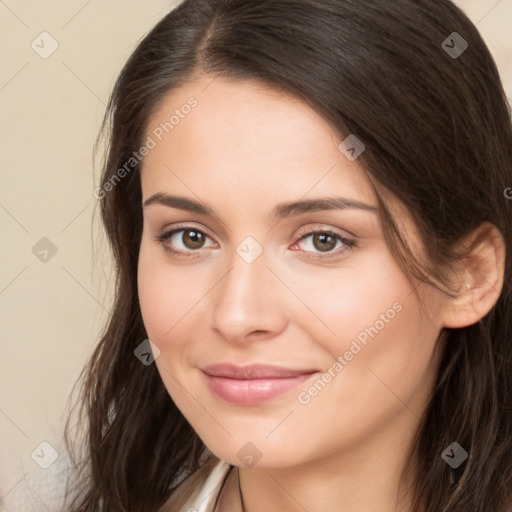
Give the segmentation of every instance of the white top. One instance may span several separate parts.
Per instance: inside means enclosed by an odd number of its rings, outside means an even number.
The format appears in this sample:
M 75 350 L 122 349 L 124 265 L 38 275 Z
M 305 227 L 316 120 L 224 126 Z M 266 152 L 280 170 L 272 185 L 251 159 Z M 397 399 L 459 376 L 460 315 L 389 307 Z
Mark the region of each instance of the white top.
M 220 460 L 213 468 L 196 498 L 189 500 L 182 509 L 182 512 L 213 512 L 213 507 L 220 493 L 223 482 L 232 465 L 224 461 Z
M 64 498 L 64 492 L 66 488 L 66 477 L 64 473 L 68 459 L 63 454 L 48 469 L 42 469 L 38 466 L 30 472 L 25 474 L 24 478 L 16 484 L 5 484 L 4 480 L 0 478 L 0 512 L 29 512 L 45 510 L 63 510 Z M 221 490 L 222 483 L 230 468 L 230 464 L 220 460 L 212 469 L 199 492 L 194 494 L 198 497 L 189 499 L 186 504 L 180 511 L 184 512 L 213 512 L 213 507 Z

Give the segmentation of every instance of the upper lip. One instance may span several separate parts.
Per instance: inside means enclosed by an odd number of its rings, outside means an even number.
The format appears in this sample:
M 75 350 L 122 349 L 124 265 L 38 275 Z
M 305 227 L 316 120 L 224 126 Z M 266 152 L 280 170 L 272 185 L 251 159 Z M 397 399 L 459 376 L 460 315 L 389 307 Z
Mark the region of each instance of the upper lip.
M 299 375 L 315 373 L 318 370 L 311 370 L 313 369 L 298 370 L 281 367 L 273 365 L 266 365 L 256 364 L 244 366 L 239 366 L 229 363 L 219 363 L 204 367 L 201 370 L 209 375 L 242 380 L 273 378 L 280 378 L 295 377 Z

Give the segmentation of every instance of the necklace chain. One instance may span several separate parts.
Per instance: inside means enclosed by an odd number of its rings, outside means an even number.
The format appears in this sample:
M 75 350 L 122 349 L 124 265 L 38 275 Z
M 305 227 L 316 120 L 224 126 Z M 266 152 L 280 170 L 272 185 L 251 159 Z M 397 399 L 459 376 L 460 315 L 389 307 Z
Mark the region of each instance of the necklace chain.
M 246 512 L 245 509 L 242 492 L 241 490 L 240 475 L 239 467 L 237 467 L 238 482 L 238 486 L 240 502 L 242 512 Z

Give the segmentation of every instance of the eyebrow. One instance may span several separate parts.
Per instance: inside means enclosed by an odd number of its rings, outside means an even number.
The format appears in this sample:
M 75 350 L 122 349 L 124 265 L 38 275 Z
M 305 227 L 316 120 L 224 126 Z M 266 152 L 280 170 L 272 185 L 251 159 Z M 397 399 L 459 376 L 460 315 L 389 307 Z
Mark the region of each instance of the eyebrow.
M 356 200 L 335 196 L 331 197 L 324 197 L 307 200 L 302 200 L 282 203 L 275 206 L 271 213 L 271 219 L 280 219 L 315 211 L 356 209 L 376 213 L 378 209 L 376 206 L 367 204 Z M 216 215 L 212 208 L 199 202 L 185 197 L 170 195 L 160 192 L 153 195 L 143 202 L 143 206 L 146 207 L 154 204 L 158 204 L 170 207 L 215 217 Z

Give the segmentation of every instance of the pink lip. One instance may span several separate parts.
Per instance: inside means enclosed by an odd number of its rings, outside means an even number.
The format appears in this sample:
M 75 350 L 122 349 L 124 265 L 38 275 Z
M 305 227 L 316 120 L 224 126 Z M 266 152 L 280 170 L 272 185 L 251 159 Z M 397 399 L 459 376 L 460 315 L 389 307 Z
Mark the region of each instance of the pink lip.
M 203 368 L 210 390 L 227 402 L 243 405 L 255 405 L 287 392 L 294 388 L 311 377 L 317 370 L 295 370 L 269 365 L 253 365 L 241 367 L 227 363 L 220 363 Z

